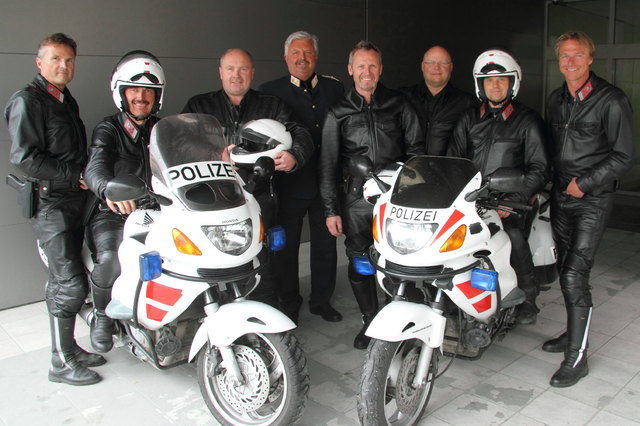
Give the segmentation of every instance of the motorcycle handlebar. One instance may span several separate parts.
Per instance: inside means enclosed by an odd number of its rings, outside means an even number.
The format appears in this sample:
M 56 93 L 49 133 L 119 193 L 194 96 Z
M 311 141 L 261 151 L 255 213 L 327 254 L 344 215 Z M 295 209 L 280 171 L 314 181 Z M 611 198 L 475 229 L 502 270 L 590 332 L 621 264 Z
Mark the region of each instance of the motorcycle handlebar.
M 532 211 L 534 210 L 534 207 L 528 204 L 503 199 L 495 201 L 493 200 L 483 203 L 484 207 L 495 209 L 512 212 L 513 210 L 525 212 Z

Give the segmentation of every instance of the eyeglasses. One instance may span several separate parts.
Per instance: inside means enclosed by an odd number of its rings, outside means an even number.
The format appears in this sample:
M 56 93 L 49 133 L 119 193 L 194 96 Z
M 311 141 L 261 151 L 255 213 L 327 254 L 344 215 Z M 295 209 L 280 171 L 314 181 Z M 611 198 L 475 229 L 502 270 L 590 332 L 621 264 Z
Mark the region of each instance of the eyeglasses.
M 451 65 L 451 62 L 443 61 L 424 61 L 424 65 L 425 64 L 430 67 L 432 67 L 436 65 L 436 64 L 442 66 L 447 66 Z

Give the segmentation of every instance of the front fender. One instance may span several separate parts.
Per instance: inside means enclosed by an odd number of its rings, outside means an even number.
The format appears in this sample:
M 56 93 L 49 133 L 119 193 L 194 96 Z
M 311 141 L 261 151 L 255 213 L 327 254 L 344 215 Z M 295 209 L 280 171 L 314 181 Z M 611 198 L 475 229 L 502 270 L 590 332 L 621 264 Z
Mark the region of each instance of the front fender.
M 237 338 L 250 333 L 261 333 L 266 334 L 284 332 L 292 329 L 297 326 L 285 315 L 271 306 L 260 302 L 244 300 L 246 301 L 236 302 L 223 305 L 214 313 L 205 317 L 193 340 L 189 355 L 189 362 L 194 358 L 207 341 L 213 346 L 230 346 Z
M 394 301 L 384 307 L 375 317 L 367 329 L 366 336 L 380 340 L 395 342 L 413 339 L 418 339 L 426 343 L 429 347 L 436 348 L 442 346 L 446 324 L 446 318 L 428 306 L 421 304 L 403 301 Z

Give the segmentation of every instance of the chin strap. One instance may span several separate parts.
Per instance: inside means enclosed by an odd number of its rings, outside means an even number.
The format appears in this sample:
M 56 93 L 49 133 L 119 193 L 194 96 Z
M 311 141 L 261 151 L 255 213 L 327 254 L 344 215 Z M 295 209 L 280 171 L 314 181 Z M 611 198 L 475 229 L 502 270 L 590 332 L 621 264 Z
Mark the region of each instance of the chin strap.
M 132 114 L 128 111 L 126 111 L 127 116 L 128 116 L 133 120 L 137 122 L 138 121 L 145 121 L 153 114 L 149 114 L 145 116 L 137 116 Z M 144 124 L 143 122 L 142 124 Z

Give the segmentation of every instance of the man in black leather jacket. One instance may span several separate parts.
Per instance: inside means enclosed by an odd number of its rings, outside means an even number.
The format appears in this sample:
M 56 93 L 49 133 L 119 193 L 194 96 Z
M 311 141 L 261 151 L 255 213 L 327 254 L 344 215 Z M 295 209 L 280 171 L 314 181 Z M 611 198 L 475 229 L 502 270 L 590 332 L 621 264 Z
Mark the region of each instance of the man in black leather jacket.
M 482 104 L 463 113 L 455 128 L 447 155 L 471 159 L 485 178 L 501 167 L 513 167 L 523 170 L 525 178 L 525 191 L 507 195 L 510 199 L 523 203 L 528 203 L 531 197 L 539 192 L 546 182 L 548 174 L 548 165 L 545 136 L 545 127 L 539 115 L 532 110 L 514 100 L 520 87 L 521 70 L 516 60 L 509 54 L 500 50 L 490 50 L 481 54 L 477 59 L 474 66 L 474 77 L 477 94 Z M 538 309 L 535 302 L 538 292 L 531 253 L 525 236 L 523 215 L 517 215 L 504 211 L 498 210 L 498 214 L 502 219 L 504 228 L 511 240 L 512 248 L 510 261 L 517 275 L 518 287 L 525 292 L 526 301 L 519 306 L 516 321 L 521 324 L 535 324 Z
M 552 137 L 553 187 L 551 202 L 551 218 L 558 255 L 560 283 L 567 312 L 567 332 L 543 344 L 543 350 L 550 352 L 565 352 L 564 362 L 551 378 L 550 385 L 557 387 L 571 386 L 588 373 L 587 356 L 587 339 L 593 304 L 590 290 L 589 277 L 597 248 L 607 225 L 612 206 L 613 193 L 621 176 L 632 167 L 634 157 L 633 120 L 630 102 L 621 90 L 595 75 L 590 69 L 595 52 L 594 41 L 582 32 L 568 32 L 557 38 L 555 49 L 561 74 L 566 78 L 563 86 L 552 92 L 548 100 L 546 114 Z
M 287 242 L 286 247 L 274 256 L 278 278 L 278 292 L 282 309 L 296 324 L 302 300 L 299 288 L 299 248 L 304 216 L 308 214 L 310 239 L 311 294 L 309 298 L 309 307 L 312 314 L 320 315 L 324 320 L 334 322 L 342 320 L 342 315 L 331 306 L 330 301 L 335 287 L 337 262 L 336 238 L 328 232 L 322 207 L 317 176 L 322 127 L 328 108 L 344 95 L 344 87 L 341 82 L 332 77 L 320 75 L 315 72 L 318 55 L 318 37 L 304 31 L 291 33 L 285 42 L 285 60 L 290 74 L 259 86 L 262 92 L 278 96 L 290 106 L 300 121 L 308 127 L 314 142 L 314 154 L 303 168 L 293 173 L 278 175 L 276 184 L 279 196 L 278 222 L 285 230 Z
M 287 105 L 278 97 L 250 89 L 255 72 L 251 55 L 242 49 L 228 49 L 220 59 L 219 73 L 223 88 L 222 90 L 197 95 L 189 99 L 182 112 L 187 113 L 205 113 L 215 116 L 223 128 L 227 143 L 237 145 L 240 141 L 240 134 L 243 125 L 252 120 L 267 118 L 276 120 L 285 125 L 293 140 L 291 149 L 277 153 L 274 159 L 276 171 L 287 173 L 303 168 L 313 152 L 313 143 L 309 131 L 303 126 L 294 121 L 293 114 Z M 278 307 L 272 268 L 268 265 L 262 272 L 262 279 L 257 289 L 253 292 L 252 297 Z M 269 189 L 253 193 L 260 205 L 265 228 L 267 229 L 275 223 L 276 203 Z
M 351 176 L 348 171 L 349 159 L 357 155 L 369 157 L 376 172 L 393 162 L 403 161 L 414 155 L 425 154 L 424 140 L 417 115 L 410 103 L 401 93 L 386 88 L 378 82 L 382 71 L 381 51 L 369 41 L 360 41 L 350 53 L 348 70 L 355 83 L 342 99 L 329 109 L 323 128 L 320 158 L 320 189 L 328 231 L 336 237 L 346 234 L 346 253 L 350 260 L 348 272 L 351 285 L 363 318 L 364 325 L 354 340 L 354 348 L 365 349 L 370 340 L 365 333 L 378 308 L 374 276 L 364 276 L 356 273 L 352 258 L 365 255 L 373 241 L 371 230 L 373 208 L 362 196 L 363 178 Z
M 111 299 L 111 290 L 115 280 L 121 274 L 117 252 L 123 237 L 123 229 L 127 215 L 137 208 L 135 200 L 120 201 L 116 202 L 108 199 L 105 195 L 106 184 L 115 177 L 133 174 L 149 185 L 151 178 L 148 149 L 151 129 L 158 119 L 155 114 L 161 109 L 165 82 L 164 72 L 157 58 L 147 51 L 133 51 L 124 55 L 117 64 L 112 74 L 111 83 L 112 97 L 120 112 L 103 120 L 94 129 L 89 150 L 89 159 L 85 172 L 87 184 L 96 196 L 98 205 L 94 210 L 88 229 L 95 258 L 94 267 L 91 273 L 91 281 L 94 311 L 90 335 L 92 346 L 99 352 L 108 352 L 112 347 L 113 320 L 106 316 L 105 310 Z
M 52 353 L 49 381 L 76 385 L 87 385 L 99 382 L 102 377 L 88 367 L 103 365 L 107 361 L 101 356 L 85 352 L 76 343 L 74 337 L 75 318 L 84 302 L 88 289 L 81 253 L 84 231 L 85 203 L 87 198 L 86 185 L 82 174 L 86 161 L 86 135 L 77 104 L 66 86 L 73 79 L 76 54 L 76 42 L 62 33 L 56 33 L 44 39 L 39 46 L 36 62 L 40 72 L 31 83 L 13 95 L 6 106 L 5 114 L 11 139 L 10 162 L 37 185 L 39 193 L 35 214 L 31 220 L 36 236 L 48 259 L 49 278 L 46 288 L 46 303 L 50 317 Z
M 424 81 L 413 86 L 399 88 L 412 102 L 419 116 L 422 129 L 425 136 L 426 148 L 428 155 L 445 155 L 455 125 L 462 112 L 477 104 L 476 99 L 470 94 L 456 88 L 449 82 L 453 68 L 453 63 L 449 52 L 441 46 L 434 46 L 424 53 L 421 65 Z

